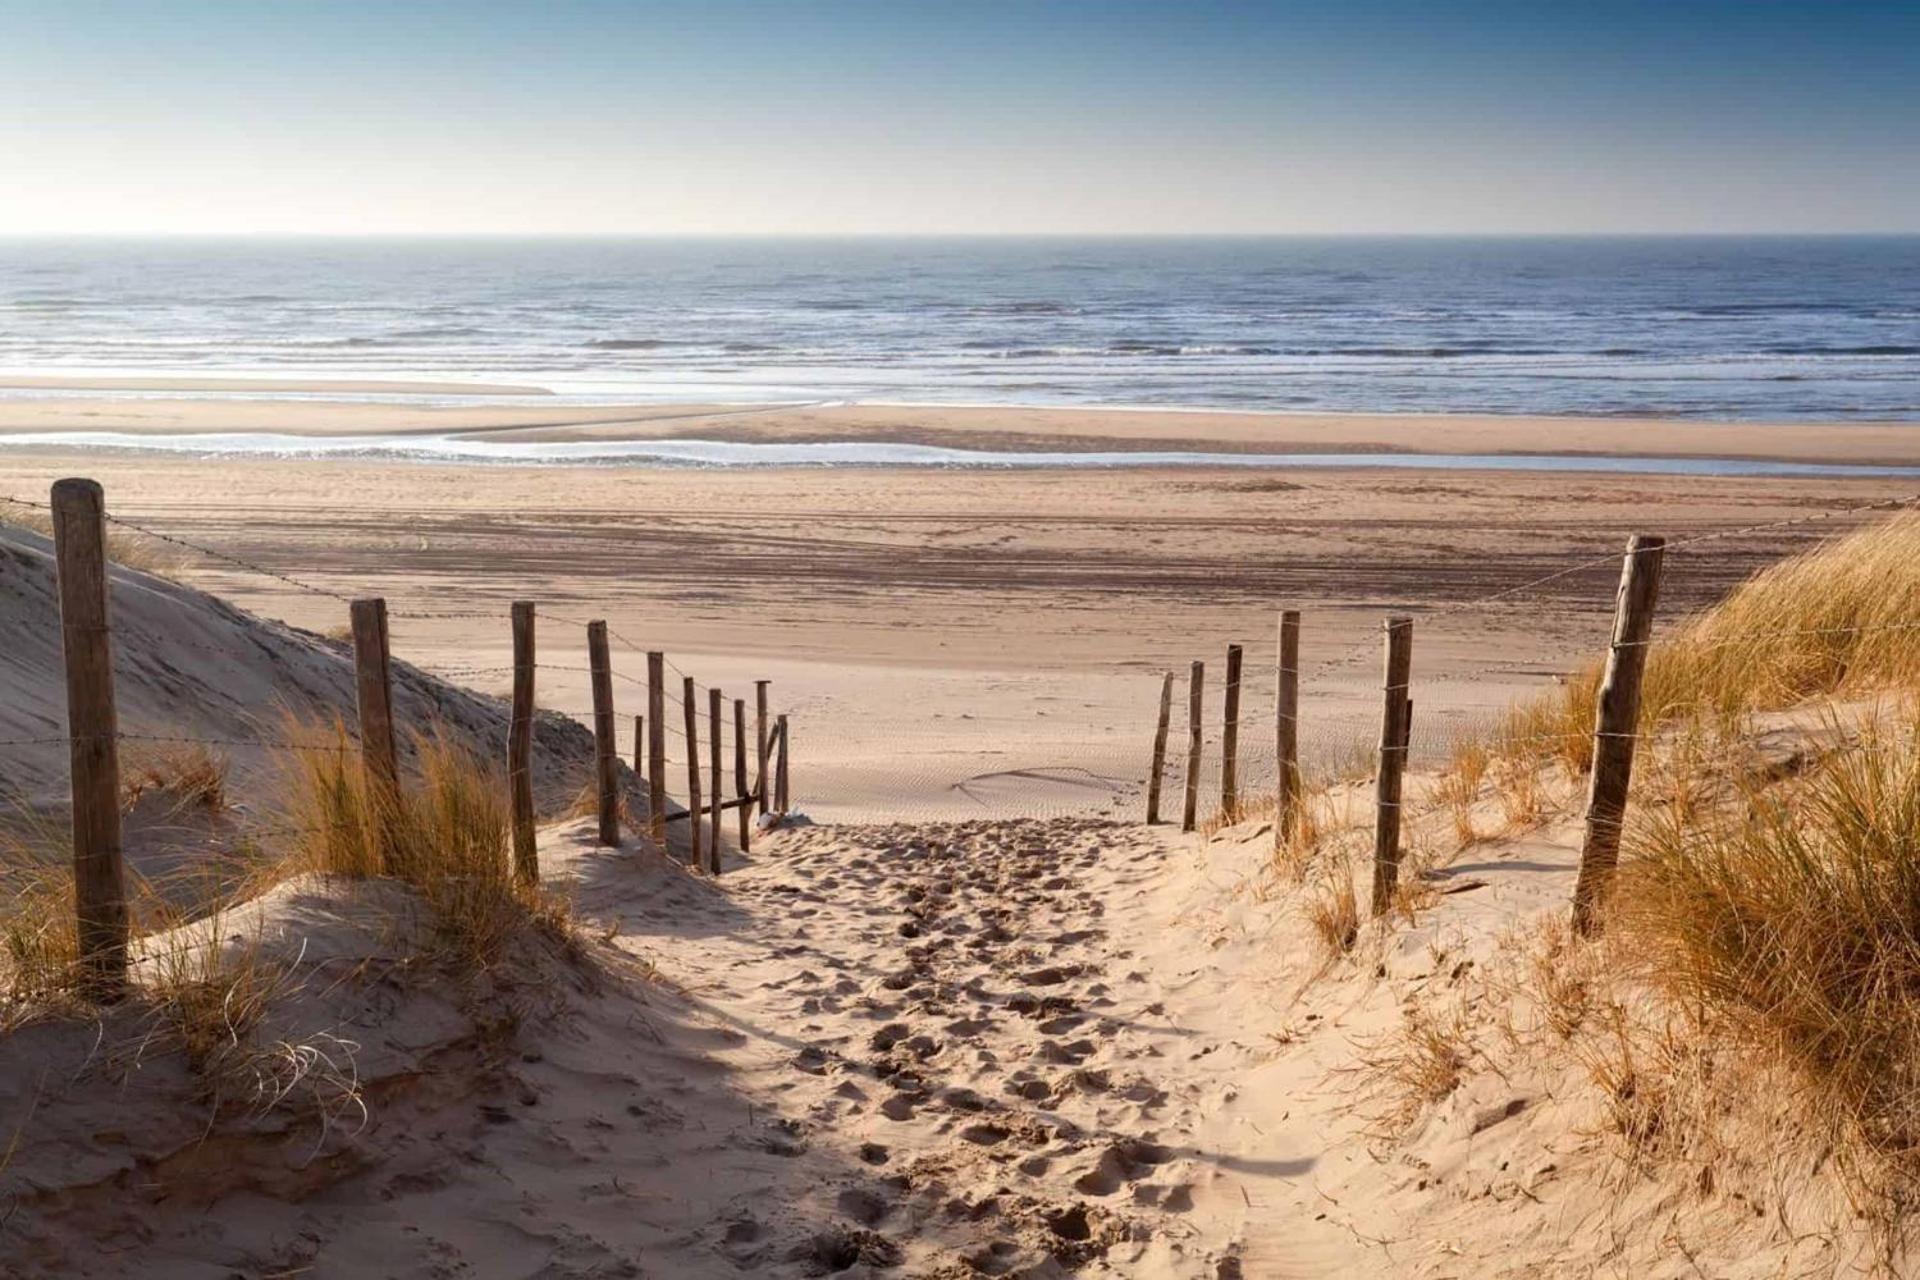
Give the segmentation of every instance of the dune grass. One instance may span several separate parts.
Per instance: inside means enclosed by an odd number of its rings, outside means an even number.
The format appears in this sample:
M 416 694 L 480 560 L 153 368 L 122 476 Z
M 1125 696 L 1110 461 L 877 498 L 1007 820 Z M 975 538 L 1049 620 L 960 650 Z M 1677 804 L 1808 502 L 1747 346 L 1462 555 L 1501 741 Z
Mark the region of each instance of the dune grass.
M 186 557 L 180 548 L 156 538 L 110 523 L 106 527 L 105 546 L 109 561 L 127 568 L 163 577 L 171 577 L 185 567 Z M 21 528 L 50 539 L 54 536 L 51 514 L 37 509 L 8 505 L 0 506 L 0 525 Z
M 1733 728 L 1746 713 L 1792 706 L 1811 699 L 1920 688 L 1920 512 L 1905 512 L 1773 565 L 1739 586 L 1719 605 L 1690 619 L 1650 649 L 1642 697 L 1641 727 L 1648 732 L 1689 720 Z M 1490 749 L 1501 758 L 1517 761 L 1559 760 L 1570 772 L 1585 773 L 1591 766 L 1591 740 L 1603 664 L 1596 659 L 1551 694 L 1513 707 L 1491 734 Z M 1684 569 L 1670 564 L 1669 575 Z
M 1713 1030 L 1786 1065 L 1804 1112 L 1824 1126 L 1850 1173 L 1868 1180 L 1906 1206 L 1920 1204 L 1920 753 L 1920 716 L 1870 725 L 1859 740 L 1802 777 L 1697 813 L 1660 809 L 1631 832 L 1612 919 L 1641 976 L 1678 1006 L 1702 1011 Z

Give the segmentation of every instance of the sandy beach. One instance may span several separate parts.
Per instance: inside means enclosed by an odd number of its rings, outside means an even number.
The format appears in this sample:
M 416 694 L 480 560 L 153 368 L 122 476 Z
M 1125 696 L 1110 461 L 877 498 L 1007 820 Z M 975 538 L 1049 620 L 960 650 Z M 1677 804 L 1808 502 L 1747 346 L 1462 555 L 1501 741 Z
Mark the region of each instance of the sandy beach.
M 1434 690 L 1423 702 L 1422 751 L 1443 752 L 1452 734 L 1601 651 L 1623 538 L 1638 530 L 1686 540 L 1765 524 L 1785 527 L 1714 539 L 1675 559 L 1663 603 L 1668 620 L 1713 600 L 1759 566 L 1852 522 L 1800 519 L 1909 492 L 1912 478 L 1778 478 L 1376 470 L 521 467 L 370 460 L 215 458 L 39 447 L 6 449 L 7 494 L 42 501 L 52 479 L 82 473 L 103 481 L 114 514 L 301 582 L 297 585 L 227 560 L 185 555 L 183 578 L 267 615 L 325 632 L 344 622 L 342 596 L 385 595 L 394 611 L 396 655 L 493 693 L 506 688 L 508 602 L 530 596 L 557 618 L 605 617 L 620 637 L 615 668 L 637 680 L 653 646 L 701 680 L 744 695 L 765 678 L 794 718 L 810 813 L 834 820 L 1129 811 L 1137 803 L 1161 672 L 1210 663 L 1209 720 L 1216 720 L 1225 646 L 1247 647 L 1246 699 L 1260 725 L 1271 707 L 1273 614 L 1284 606 L 1304 609 L 1308 753 L 1344 760 L 1374 733 L 1377 629 L 1390 612 L 1418 618 L 1416 671 Z M 302 400 L 52 400 L 0 401 L 0 432 L 71 429 L 172 432 L 384 433 L 471 431 L 523 438 L 668 435 L 694 438 L 935 440 L 984 447 L 1500 451 L 1554 449 L 1812 461 L 1920 461 L 1920 434 L 1901 426 L 1777 426 L 1100 411 L 700 406 L 429 407 Z M 542 701 L 577 714 L 588 709 L 586 678 L 561 675 L 541 687 Z M 563 654 L 584 644 L 577 625 L 550 622 L 543 643 Z M 431 615 L 497 608 L 500 625 Z M 1254 771 L 1271 733 L 1248 729 Z

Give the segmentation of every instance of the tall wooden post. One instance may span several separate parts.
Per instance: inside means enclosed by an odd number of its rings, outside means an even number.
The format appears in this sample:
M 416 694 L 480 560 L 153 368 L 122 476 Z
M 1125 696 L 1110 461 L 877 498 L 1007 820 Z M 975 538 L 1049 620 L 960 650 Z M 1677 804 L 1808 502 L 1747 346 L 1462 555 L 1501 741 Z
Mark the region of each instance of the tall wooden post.
M 1228 647 L 1224 701 L 1222 746 L 1223 758 L 1221 780 L 1222 789 L 1221 804 L 1223 820 L 1233 822 L 1238 815 L 1237 791 L 1237 753 L 1241 676 L 1243 653 L 1240 645 L 1235 644 Z
M 125 989 L 129 926 L 124 882 L 117 725 L 104 530 L 104 495 L 100 484 L 88 479 L 62 479 L 52 486 L 51 500 L 67 698 L 77 939 L 83 987 L 95 999 L 113 999 Z
M 391 824 L 397 815 L 399 799 L 398 771 L 391 689 L 390 646 L 386 606 L 383 597 L 352 600 L 350 613 L 356 668 L 357 707 L 365 786 L 373 806 L 382 868 L 391 872 L 394 853 Z
M 1644 673 L 1663 566 L 1665 538 L 1637 534 L 1629 540 L 1617 596 L 1613 638 L 1598 699 L 1592 772 L 1581 861 L 1574 892 L 1573 921 L 1577 932 L 1586 936 L 1598 931 L 1601 910 L 1616 868 L 1635 754 Z
M 652 837 L 660 849 L 665 850 L 666 787 L 664 653 L 650 650 L 647 655 L 647 682 L 648 757 L 647 774 L 649 801 L 649 827 Z
M 724 799 L 723 795 L 722 770 L 723 695 L 719 688 L 709 689 L 710 823 L 710 834 L 708 852 L 711 871 L 717 875 L 721 870 L 721 829 Z
M 1403 777 L 1409 745 L 1412 618 L 1394 616 L 1385 623 L 1385 643 L 1383 714 L 1376 791 L 1376 836 L 1370 912 L 1377 917 L 1390 910 L 1398 878 L 1402 816 Z
M 1276 849 L 1291 837 L 1298 819 L 1295 810 L 1299 802 L 1300 780 L 1298 761 L 1298 701 L 1300 612 L 1288 609 L 1280 614 L 1277 650 L 1275 838 Z
M 531 775 L 536 659 L 535 606 L 531 601 L 513 602 L 510 613 L 513 650 L 513 686 L 508 741 L 508 771 L 514 868 L 522 883 L 531 884 L 538 880 L 534 806 Z
M 758 812 L 763 815 L 770 811 L 768 790 L 769 763 L 768 689 L 770 680 L 755 680 L 757 769 L 755 788 L 758 799 Z
M 1147 823 L 1151 825 L 1159 822 L 1166 747 L 1169 729 L 1171 699 L 1174 676 L 1171 671 L 1163 675 L 1156 728 L 1153 741 L 1151 770 L 1148 782 L 1147 807 Z
M 733 752 L 735 790 L 738 803 L 738 842 L 742 853 L 749 851 L 750 829 L 753 818 L 753 808 L 748 789 L 745 729 L 745 699 L 735 699 L 733 703 L 734 754 Z
M 776 764 L 776 801 L 778 813 L 784 815 L 789 811 L 790 803 L 789 761 L 790 745 L 790 734 L 788 716 L 783 713 L 776 718 L 776 731 L 778 740 Z
M 1190 832 L 1196 828 L 1200 768 L 1202 759 L 1203 733 L 1202 718 L 1203 708 L 1204 662 L 1194 661 L 1191 668 L 1189 694 L 1189 740 L 1184 788 L 1182 832 Z
M 588 624 L 588 640 L 596 756 L 596 775 L 599 844 L 617 846 L 620 839 L 618 808 L 618 748 L 606 622 L 594 621 Z
M 682 701 L 684 714 L 684 732 L 687 753 L 688 785 L 687 811 L 688 817 L 690 866 L 704 870 L 705 864 L 702 858 L 702 820 L 697 695 L 692 677 L 684 677 Z

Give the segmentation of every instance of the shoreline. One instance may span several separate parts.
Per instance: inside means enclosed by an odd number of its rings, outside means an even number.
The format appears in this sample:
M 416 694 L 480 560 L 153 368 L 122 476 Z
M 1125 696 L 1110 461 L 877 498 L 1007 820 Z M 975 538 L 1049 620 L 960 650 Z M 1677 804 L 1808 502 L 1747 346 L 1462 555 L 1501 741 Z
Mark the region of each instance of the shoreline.
M 559 449 L 662 441 L 743 446 L 892 446 L 986 454 L 1223 454 L 1217 465 L 1252 465 L 1233 459 L 1250 455 L 1406 456 L 1413 467 L 1417 458 L 1495 458 L 1630 459 L 1861 468 L 1920 468 L 1920 422 L 1729 422 L 1692 419 L 1480 414 L 1381 414 L 1187 409 L 900 405 L 867 403 L 416 403 L 307 399 L 200 399 L 171 391 L 167 399 L 114 398 L 81 394 L 0 398 L 0 450 L 11 450 L 7 437 L 30 436 L 50 447 L 84 448 L 82 441 L 47 440 L 91 433 L 112 436 L 268 436 L 315 440 L 359 439 L 368 447 L 429 437 Z M 353 383 L 299 383 L 345 394 Z

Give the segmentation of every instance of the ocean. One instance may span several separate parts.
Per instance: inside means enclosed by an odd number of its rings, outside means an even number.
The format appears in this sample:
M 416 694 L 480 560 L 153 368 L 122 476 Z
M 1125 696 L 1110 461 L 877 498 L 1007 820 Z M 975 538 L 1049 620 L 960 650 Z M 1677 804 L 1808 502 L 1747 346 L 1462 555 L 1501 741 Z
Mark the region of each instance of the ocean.
M 1741 420 L 1920 420 L 1920 237 L 1779 238 L 1434 239 L 348 240 L 0 241 L 0 373 L 430 379 L 538 386 L 579 401 L 1000 403 L 1324 411 L 1652 415 Z

